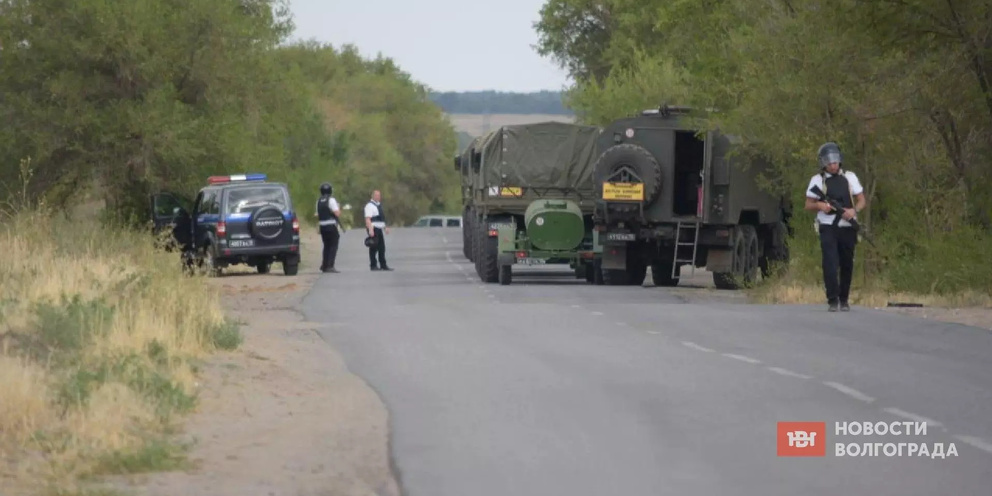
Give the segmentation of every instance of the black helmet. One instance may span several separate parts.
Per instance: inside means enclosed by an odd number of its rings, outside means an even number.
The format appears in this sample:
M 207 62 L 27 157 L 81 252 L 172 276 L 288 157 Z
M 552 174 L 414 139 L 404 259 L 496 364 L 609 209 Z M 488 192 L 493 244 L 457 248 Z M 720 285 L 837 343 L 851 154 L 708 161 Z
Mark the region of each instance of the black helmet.
M 839 146 L 833 142 L 827 142 L 820 146 L 817 154 L 819 163 L 821 169 L 826 167 L 831 163 L 842 163 L 842 155 Z
M 332 187 L 330 183 L 325 182 L 320 186 L 320 190 L 321 194 L 326 195 L 330 195 L 332 192 Z

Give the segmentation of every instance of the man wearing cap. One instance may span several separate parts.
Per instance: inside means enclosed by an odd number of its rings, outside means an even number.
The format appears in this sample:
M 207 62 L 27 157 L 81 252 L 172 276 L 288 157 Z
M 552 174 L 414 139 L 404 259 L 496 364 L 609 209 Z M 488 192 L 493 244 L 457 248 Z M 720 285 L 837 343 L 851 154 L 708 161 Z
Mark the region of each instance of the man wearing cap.
M 822 145 L 818 151 L 819 172 L 812 177 L 807 188 L 805 210 L 817 212 L 817 227 L 821 244 L 823 278 L 829 311 L 850 311 L 848 300 L 853 274 L 855 249 L 857 242 L 857 232 L 848 220 L 855 219 L 857 215 L 865 206 L 865 197 L 858 177 L 851 171 L 841 170 L 842 158 L 838 144 L 829 142 Z M 826 194 L 826 196 L 842 205 L 842 210 L 835 212 L 829 203 L 819 200 L 819 196 L 812 191 L 815 185 Z
M 328 183 L 323 183 L 320 188 L 321 195 L 318 199 L 316 205 L 316 214 L 323 243 L 322 263 L 320 267 L 321 272 L 336 273 L 335 262 L 339 244 L 340 234 L 338 227 L 338 220 L 340 216 L 340 208 L 338 202 L 332 195 L 332 186 Z
M 380 270 L 391 271 L 392 269 L 387 265 L 385 257 L 385 247 L 384 232 L 388 233 L 389 229 L 386 225 L 386 220 L 381 203 L 381 192 L 378 190 L 373 191 L 371 200 L 367 203 L 364 209 L 364 213 L 367 232 L 369 237 L 367 243 L 369 250 L 370 267 L 372 271 Z

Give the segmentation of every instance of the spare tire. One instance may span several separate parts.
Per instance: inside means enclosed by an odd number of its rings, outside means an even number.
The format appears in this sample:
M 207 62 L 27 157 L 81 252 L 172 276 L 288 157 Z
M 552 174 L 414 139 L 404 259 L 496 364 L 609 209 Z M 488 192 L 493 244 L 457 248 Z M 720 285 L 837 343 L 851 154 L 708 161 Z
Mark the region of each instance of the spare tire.
M 267 240 L 271 240 L 275 239 L 283 232 L 286 222 L 281 211 L 275 206 L 268 205 L 260 208 L 253 214 L 249 222 L 249 226 L 253 236 Z
M 652 154 L 642 147 L 634 144 L 619 144 L 610 148 L 600 155 L 594 167 L 595 189 L 598 198 L 602 198 L 602 184 L 609 180 L 620 182 L 642 182 L 644 186 L 644 199 L 643 204 L 647 206 L 654 202 L 661 195 L 662 173 L 661 166 Z

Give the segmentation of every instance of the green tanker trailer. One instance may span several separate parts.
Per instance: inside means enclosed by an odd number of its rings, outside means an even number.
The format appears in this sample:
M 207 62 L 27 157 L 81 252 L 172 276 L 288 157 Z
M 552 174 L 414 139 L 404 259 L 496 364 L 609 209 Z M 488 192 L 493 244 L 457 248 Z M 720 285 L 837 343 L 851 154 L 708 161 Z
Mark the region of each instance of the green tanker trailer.
M 592 217 L 595 206 L 595 188 L 592 177 L 599 128 L 558 122 L 545 122 L 533 124 L 503 126 L 473 143 L 459 162 L 471 178 L 471 196 L 466 202 L 469 250 L 481 281 L 511 284 L 514 265 L 567 264 L 573 268 L 576 276 L 594 283 L 594 264 L 599 255 L 594 238 Z

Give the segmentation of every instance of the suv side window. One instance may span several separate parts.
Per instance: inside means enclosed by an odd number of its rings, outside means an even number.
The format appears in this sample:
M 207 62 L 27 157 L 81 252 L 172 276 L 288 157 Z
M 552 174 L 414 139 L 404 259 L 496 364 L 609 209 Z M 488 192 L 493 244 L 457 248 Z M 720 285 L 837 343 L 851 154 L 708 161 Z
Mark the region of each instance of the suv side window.
M 204 199 L 204 192 L 200 191 L 197 195 L 194 201 L 193 210 L 191 213 L 194 217 L 197 217 L 203 213 Z
M 455 219 L 447 219 L 447 224 L 446 222 L 447 227 L 456 227 L 460 226 L 460 223 L 461 219 L 453 218 Z
M 443 223 L 442 219 L 438 218 L 431 218 L 429 223 L 429 227 L 442 227 Z
M 220 213 L 220 208 L 218 200 L 218 195 L 216 191 L 205 191 L 201 208 L 201 213 L 213 215 Z

